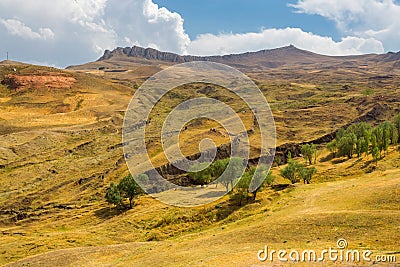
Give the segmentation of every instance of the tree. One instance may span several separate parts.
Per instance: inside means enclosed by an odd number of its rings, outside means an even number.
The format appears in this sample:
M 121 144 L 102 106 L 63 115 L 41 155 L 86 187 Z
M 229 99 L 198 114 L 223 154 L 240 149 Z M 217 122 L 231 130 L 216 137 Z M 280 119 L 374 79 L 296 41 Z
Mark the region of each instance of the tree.
M 228 159 L 219 160 L 215 161 L 210 167 L 210 174 L 213 176 L 211 177 L 217 178 L 221 176 L 225 170 L 229 163 L 229 159 L 227 158 Z
M 243 198 L 248 198 L 249 188 L 250 183 L 252 178 L 252 175 L 248 172 L 246 172 L 241 178 L 238 182 L 236 186 L 237 190 L 237 194 L 236 194 L 239 198 L 240 206 L 242 206 L 242 202 Z
M 376 136 L 377 135 L 373 134 L 371 136 L 371 152 L 372 154 L 372 150 L 376 147 L 378 147 Z
M 132 208 L 133 204 L 133 199 L 144 192 L 142 190 L 140 187 L 136 182 L 134 177 L 132 175 L 128 175 L 123 178 L 118 185 L 118 188 L 121 193 L 122 196 L 129 199 L 129 207 Z
M 336 156 L 338 151 L 337 150 L 337 141 L 335 138 L 334 140 L 328 143 L 327 145 L 327 149 L 332 153 L 335 158 Z
M 371 125 L 365 122 L 361 122 L 359 123 L 353 124 L 349 126 L 346 130 L 346 133 L 353 133 L 356 135 L 357 139 L 362 138 L 360 137 L 365 137 L 365 132 L 371 131 Z
M 366 141 L 364 137 L 360 137 L 362 138 L 358 139 L 356 146 L 357 157 L 360 158 L 362 154 L 362 153 L 367 152 L 368 152 L 368 147 L 369 145 Z
M 390 122 L 386 121 L 381 125 L 383 133 L 383 148 L 386 153 L 388 152 L 389 145 L 393 143 L 393 137 L 395 130 L 394 132 L 394 127 Z
M 258 192 L 268 185 L 269 187 L 273 183 L 274 179 L 273 175 L 270 171 L 266 171 L 267 167 L 261 164 L 258 168 L 254 167 L 250 167 L 248 171 L 244 173 L 244 174 L 237 184 L 237 193 L 240 201 L 240 205 L 242 205 L 242 201 L 245 197 L 247 200 L 250 192 L 252 195 L 252 200 L 255 201 Z M 249 190 L 251 183 L 255 181 L 258 182 L 263 181 L 261 185 L 251 192 Z
M 110 186 L 107 190 L 105 197 L 108 204 L 120 205 L 122 202 L 122 197 L 117 185 L 115 183 L 111 182 Z
M 346 156 L 350 159 L 351 159 L 354 153 L 354 149 L 355 145 L 357 142 L 357 138 L 355 134 L 353 133 L 349 133 L 342 137 L 338 142 L 338 156 Z
M 299 170 L 301 166 L 302 165 L 292 160 L 289 160 L 287 166 L 283 169 L 280 172 L 281 176 L 288 180 L 293 184 L 294 184 L 300 181 L 299 174 Z
M 384 137 L 383 128 L 381 127 L 376 127 L 373 132 L 373 136 L 374 134 L 376 138 L 376 147 L 378 147 L 378 148 L 381 153 L 384 149 Z
M 226 168 L 220 176 L 220 180 L 222 184 L 226 187 L 227 193 L 229 190 L 229 186 L 230 184 L 232 189 L 233 188 L 233 184 L 236 179 L 239 178 L 242 173 L 244 168 L 243 163 L 243 158 L 233 157 L 229 159 L 228 158 L 228 163 Z
M 253 201 L 255 201 L 257 193 L 261 190 L 266 186 L 271 186 L 274 180 L 274 176 L 273 176 L 271 171 L 267 171 L 267 167 L 264 165 L 260 165 L 257 169 L 253 167 L 252 166 L 249 170 L 250 175 L 252 175 L 252 179 L 249 185 L 249 189 L 252 182 L 257 182 L 258 184 L 261 180 L 262 181 L 261 185 L 256 188 L 251 192 L 253 195 Z
M 149 178 L 148 175 L 144 174 L 139 174 L 137 177 L 137 181 L 139 181 L 139 183 L 143 185 L 148 183 L 149 182 Z
M 399 144 L 400 142 L 400 114 L 398 114 L 394 119 L 394 126 L 397 133 L 397 142 L 395 143 Z
M 192 180 L 194 184 L 203 186 L 211 182 L 211 176 L 210 172 L 209 163 L 207 162 L 202 162 L 204 163 L 199 163 L 194 165 L 189 168 L 189 176 Z
M 374 160 L 374 161 L 376 164 L 377 166 L 377 163 L 380 157 L 380 151 L 378 147 L 374 147 L 372 150 L 372 156 Z
M 315 145 L 305 144 L 304 144 L 301 149 L 301 154 L 302 152 L 303 157 L 306 161 L 307 163 L 307 160 L 309 164 L 312 165 L 312 161 L 314 154 L 316 150 L 316 149 Z
M 299 174 L 305 185 L 306 184 L 310 184 L 311 181 L 313 176 L 316 174 L 317 170 L 315 167 L 312 167 L 308 168 L 304 166 L 299 168 Z
M 315 144 L 311 144 L 311 148 L 314 158 L 314 164 L 318 163 L 317 162 L 317 158 L 319 153 L 316 145 Z

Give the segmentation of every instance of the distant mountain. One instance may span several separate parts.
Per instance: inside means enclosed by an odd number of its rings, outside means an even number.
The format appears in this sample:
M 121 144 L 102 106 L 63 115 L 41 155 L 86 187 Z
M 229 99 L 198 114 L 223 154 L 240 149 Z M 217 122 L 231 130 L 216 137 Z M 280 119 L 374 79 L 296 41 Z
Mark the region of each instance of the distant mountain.
M 195 61 L 208 61 L 226 63 L 249 63 L 251 64 L 265 62 L 275 62 L 275 64 L 270 64 L 272 67 L 290 62 L 300 62 L 302 63 L 307 62 L 312 63 L 323 60 L 324 61 L 333 59 L 331 57 L 325 56 L 299 49 L 292 45 L 284 47 L 268 50 L 263 50 L 256 52 L 250 52 L 239 54 L 234 54 L 218 56 L 195 56 L 187 55 L 181 56 L 177 54 L 168 52 L 162 52 L 152 48 L 144 48 L 136 46 L 123 48 L 119 47 L 112 51 L 106 50 L 103 56 L 98 61 L 110 60 L 109 59 L 124 57 L 163 61 L 174 63 L 181 63 Z
M 372 54 L 345 56 L 331 56 L 323 55 L 300 49 L 292 45 L 285 47 L 254 52 L 216 56 L 204 56 L 180 55 L 168 52 L 164 52 L 151 48 L 145 48 L 136 46 L 123 48 L 119 47 L 111 51 L 107 49 L 101 58 L 94 62 L 81 65 L 68 67 L 68 69 L 89 72 L 100 70 L 107 72 L 112 72 L 120 78 L 125 79 L 139 78 L 144 79 L 169 66 L 180 63 L 196 61 L 206 61 L 222 63 L 236 68 L 247 74 L 252 73 L 257 73 L 274 70 L 278 71 L 279 75 L 284 74 L 291 77 L 296 73 L 299 75 L 305 75 L 304 71 L 308 72 L 329 71 L 337 72 L 346 71 L 350 73 L 356 71 L 361 75 L 368 73 L 370 75 L 399 74 L 400 60 L 400 52 L 396 53 L 391 52 L 384 54 Z M 122 71 L 121 75 L 115 74 Z

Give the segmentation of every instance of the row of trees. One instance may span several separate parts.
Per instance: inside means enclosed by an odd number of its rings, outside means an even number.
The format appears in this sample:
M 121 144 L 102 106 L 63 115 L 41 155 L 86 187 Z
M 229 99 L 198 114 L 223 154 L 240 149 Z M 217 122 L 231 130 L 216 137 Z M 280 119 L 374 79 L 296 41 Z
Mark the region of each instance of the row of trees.
M 219 182 L 225 186 L 227 193 L 229 190 L 229 185 L 232 190 L 234 183 L 242 174 L 243 167 L 243 159 L 236 157 L 232 157 L 234 158 L 229 158 L 215 161 L 208 167 L 209 163 L 201 163 L 191 166 L 188 174 L 191 179 L 193 184 L 203 186 L 209 184 L 220 176 Z M 230 164 L 230 168 L 227 168 L 229 164 Z
M 400 141 L 400 114 L 394 118 L 393 122 L 387 121 L 378 126 L 374 127 L 367 123 L 363 122 L 351 125 L 346 129 L 341 129 L 337 132 L 336 137 L 333 141 L 327 144 L 328 150 L 336 157 L 347 156 L 350 160 L 355 154 L 360 158 L 363 154 L 367 155 L 371 154 L 376 163 L 382 156 L 382 152 L 387 152 L 390 145 L 397 145 Z
M 301 181 L 302 179 L 305 184 L 309 184 L 311 181 L 313 176 L 316 174 L 317 170 L 315 167 L 307 167 L 304 165 L 292 159 L 291 152 L 288 152 L 288 162 L 287 166 L 280 171 L 281 176 L 288 180 L 293 184 L 294 184 Z M 302 153 L 305 158 L 310 159 L 306 156 L 305 156 L 302 148 Z M 316 154 L 316 146 L 315 149 L 315 153 L 313 149 L 313 153 L 312 155 Z M 310 165 L 311 164 L 312 160 L 309 160 Z M 314 147 L 314 145 L 313 145 L 309 147 Z M 315 156 L 315 160 L 316 162 L 316 158 Z
M 264 187 L 273 183 L 274 179 L 270 171 L 267 171 L 267 166 L 260 166 L 259 168 L 251 167 L 247 169 L 243 175 L 242 174 L 244 166 L 242 158 L 227 158 L 229 159 L 217 160 L 208 167 L 208 163 L 200 163 L 191 167 L 189 174 L 193 184 L 202 186 L 207 185 L 219 177 L 219 183 L 223 184 L 228 192 L 231 190 L 232 198 L 239 199 L 242 206 L 244 200 L 255 200 L 258 192 L 264 188 Z M 135 198 L 144 193 L 136 181 L 138 180 L 142 183 L 147 183 L 149 178 L 146 174 L 141 174 L 134 177 L 131 175 L 125 176 L 118 184 L 111 182 L 109 187 L 106 192 L 105 198 L 108 203 L 117 206 L 124 205 L 124 199 L 129 199 L 129 207 L 132 209 Z M 253 180 L 253 176 L 256 181 L 264 180 L 262 184 L 252 192 L 249 191 L 250 185 Z M 215 181 L 216 187 L 218 185 Z M 236 187 L 234 186 L 237 181 Z
M 243 163 L 243 159 L 234 157 L 215 161 L 215 162 L 208 166 L 209 163 L 200 163 L 193 166 L 189 169 L 189 176 L 194 184 L 204 186 L 214 181 L 216 186 L 218 185 L 215 181 L 219 177 L 219 183 L 223 184 L 228 192 L 232 189 L 231 196 L 232 199 L 238 199 L 241 206 L 244 200 L 248 201 L 250 199 L 255 200 L 258 192 L 267 186 L 272 185 L 274 178 L 271 172 L 267 170 L 266 166 L 262 165 L 257 168 L 253 167 L 248 168 L 242 176 L 242 171 L 244 167 Z M 249 191 L 250 186 L 252 181 L 262 181 L 264 182 L 252 192 Z M 237 183 L 235 187 L 234 186 L 237 180 Z
M 135 179 L 137 179 L 145 184 L 148 180 L 148 176 L 145 174 L 141 174 L 134 178 L 132 175 L 125 176 L 117 185 L 113 182 L 110 183 L 110 187 L 108 188 L 105 196 L 106 200 L 109 204 L 113 204 L 117 206 L 122 205 L 125 198 L 129 199 L 129 207 L 132 208 L 133 206 L 133 200 L 138 196 L 144 193 L 143 191 L 137 183 Z

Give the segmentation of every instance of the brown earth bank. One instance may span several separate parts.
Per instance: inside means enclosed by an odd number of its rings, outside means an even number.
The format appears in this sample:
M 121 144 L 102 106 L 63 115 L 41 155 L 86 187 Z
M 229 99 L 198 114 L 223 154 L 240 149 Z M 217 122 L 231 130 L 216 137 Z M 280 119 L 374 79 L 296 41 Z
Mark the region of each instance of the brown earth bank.
M 18 92 L 29 89 L 44 89 L 42 88 L 52 89 L 71 88 L 72 85 L 77 82 L 76 79 L 66 74 L 62 75 L 58 73 L 46 73 L 45 75 L 41 74 L 33 75 L 21 75 L 9 74 L 4 77 L 2 84 L 8 86 L 9 88 Z

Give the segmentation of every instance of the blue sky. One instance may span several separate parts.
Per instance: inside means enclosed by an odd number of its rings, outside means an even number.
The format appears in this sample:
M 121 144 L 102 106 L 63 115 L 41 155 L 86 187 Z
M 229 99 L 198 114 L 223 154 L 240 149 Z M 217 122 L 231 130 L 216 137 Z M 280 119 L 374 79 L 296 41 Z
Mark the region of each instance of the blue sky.
M 296 13 L 294 8 L 287 6 L 291 3 L 295 5 L 296 1 L 266 0 L 168 0 L 155 0 L 154 3 L 166 7 L 171 11 L 179 13 L 184 18 L 184 26 L 186 31 L 193 40 L 197 35 L 205 33 L 212 33 L 217 34 L 223 32 L 243 33 L 250 32 L 257 32 L 264 28 L 275 28 L 300 27 L 305 31 L 324 36 L 331 36 L 335 41 L 339 40 L 340 34 L 335 27 L 335 23 L 321 16 Z
M 400 0 L 287 0 L 105 0 L 0 0 L 0 60 L 8 51 L 12 60 L 62 67 L 96 60 L 103 54 L 105 49 L 137 45 L 181 54 L 204 55 L 221 55 L 276 48 L 292 44 L 301 49 L 327 55 L 350 55 L 372 53 L 381 53 L 400 50 Z

